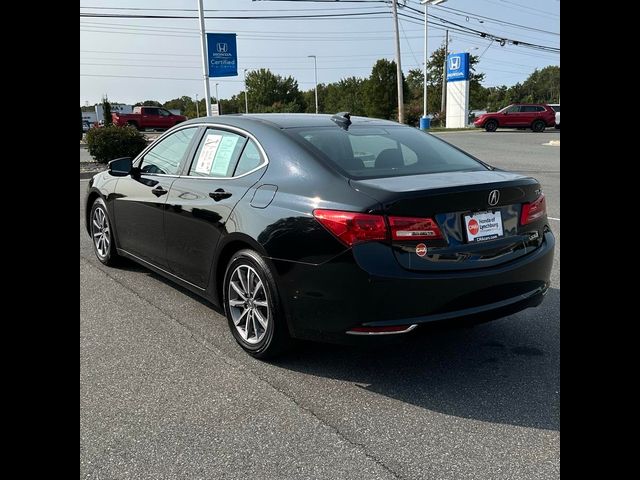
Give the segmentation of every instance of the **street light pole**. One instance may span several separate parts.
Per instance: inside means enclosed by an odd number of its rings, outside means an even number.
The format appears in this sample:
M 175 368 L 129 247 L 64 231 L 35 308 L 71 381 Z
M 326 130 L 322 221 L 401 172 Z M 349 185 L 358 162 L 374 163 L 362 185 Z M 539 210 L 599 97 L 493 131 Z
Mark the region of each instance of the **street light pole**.
M 437 5 L 446 1 L 447 0 L 421 0 L 421 3 L 424 4 L 424 55 L 423 78 L 423 116 L 420 122 L 420 127 L 423 131 L 430 127 L 430 123 L 427 114 L 427 65 L 428 59 L 427 38 L 428 38 L 427 34 L 428 16 L 427 12 L 429 4 Z
M 307 57 L 315 59 L 314 60 L 314 68 L 315 88 L 315 111 L 317 115 L 319 113 L 318 104 L 318 91 L 317 70 L 317 60 L 316 55 L 310 55 Z
M 248 102 L 247 93 L 246 76 L 247 68 L 243 69 L 244 77 L 244 84 L 245 92 L 244 90 L 245 98 L 245 113 L 248 114 Z
M 207 116 L 211 116 L 210 84 L 209 86 L 207 51 L 205 27 L 203 4 L 203 0 L 198 0 L 198 10 L 200 25 L 201 44 L 202 60 L 203 72 L 205 91 L 206 104 Z
M 216 103 L 218 111 L 218 115 L 221 115 L 220 109 L 220 105 L 218 91 L 218 87 L 219 83 L 215 83 L 216 91 Z

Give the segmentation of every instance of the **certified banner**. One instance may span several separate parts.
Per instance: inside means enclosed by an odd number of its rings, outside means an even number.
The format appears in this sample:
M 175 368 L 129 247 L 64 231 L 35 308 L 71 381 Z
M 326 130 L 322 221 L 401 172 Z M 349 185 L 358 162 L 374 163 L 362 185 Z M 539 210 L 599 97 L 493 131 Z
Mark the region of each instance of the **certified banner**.
M 207 33 L 208 69 L 207 73 L 209 77 L 216 77 L 237 76 L 237 61 L 236 34 L 232 33 Z

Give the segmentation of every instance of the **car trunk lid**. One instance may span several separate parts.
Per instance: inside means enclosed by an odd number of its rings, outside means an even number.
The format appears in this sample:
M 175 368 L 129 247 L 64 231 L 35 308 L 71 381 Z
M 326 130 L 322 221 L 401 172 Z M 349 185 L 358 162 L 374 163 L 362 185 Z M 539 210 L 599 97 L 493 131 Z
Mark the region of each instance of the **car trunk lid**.
M 495 266 L 527 254 L 541 244 L 543 224 L 546 220 L 546 215 L 529 225 L 520 226 L 522 204 L 535 201 L 541 194 L 540 184 L 534 179 L 517 174 L 495 170 L 440 173 L 358 180 L 350 180 L 351 187 L 380 202 L 381 212 L 392 225 L 395 217 L 413 217 L 419 219 L 433 219 L 438 226 L 441 236 L 412 238 L 410 232 L 404 231 L 400 236 L 394 235 L 391 241 L 395 257 L 404 268 L 411 270 L 427 270 L 431 271 L 472 269 Z

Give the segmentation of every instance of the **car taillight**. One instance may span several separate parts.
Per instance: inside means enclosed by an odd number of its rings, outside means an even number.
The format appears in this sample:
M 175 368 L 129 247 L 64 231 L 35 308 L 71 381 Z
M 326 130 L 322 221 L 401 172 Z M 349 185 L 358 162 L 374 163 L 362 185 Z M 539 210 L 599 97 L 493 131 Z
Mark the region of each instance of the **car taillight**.
M 427 218 L 401 217 L 396 217 L 392 216 L 388 218 L 390 227 L 392 239 L 400 241 L 407 240 L 428 240 L 443 239 L 442 234 L 437 224 L 433 219 Z
M 395 241 L 409 241 L 442 239 L 443 236 L 436 222 L 429 218 L 401 217 L 394 216 L 388 217 L 388 227 L 383 216 L 353 212 L 317 209 L 313 213 L 314 217 L 326 228 L 341 241 L 348 246 L 367 241 L 385 241 L 391 239 Z
M 383 216 L 352 212 L 316 209 L 313 213 L 314 217 L 326 228 L 341 241 L 348 246 L 361 242 L 381 240 L 388 240 L 388 235 L 387 228 Z
M 533 222 L 537 220 L 546 214 L 546 203 L 544 193 L 533 202 L 531 203 L 526 203 L 522 205 L 521 220 L 521 225 L 526 225 Z

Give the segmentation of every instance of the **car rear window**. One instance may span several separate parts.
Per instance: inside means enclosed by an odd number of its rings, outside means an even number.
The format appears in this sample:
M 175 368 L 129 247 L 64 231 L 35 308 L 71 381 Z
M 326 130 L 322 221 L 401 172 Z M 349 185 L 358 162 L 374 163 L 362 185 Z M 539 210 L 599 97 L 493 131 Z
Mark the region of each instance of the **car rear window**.
M 352 126 L 347 130 L 337 127 L 326 127 L 295 128 L 291 131 L 349 177 L 356 179 L 388 177 L 446 172 L 487 170 L 488 168 L 478 161 L 436 137 L 426 134 L 419 130 L 409 127 L 364 127 Z

